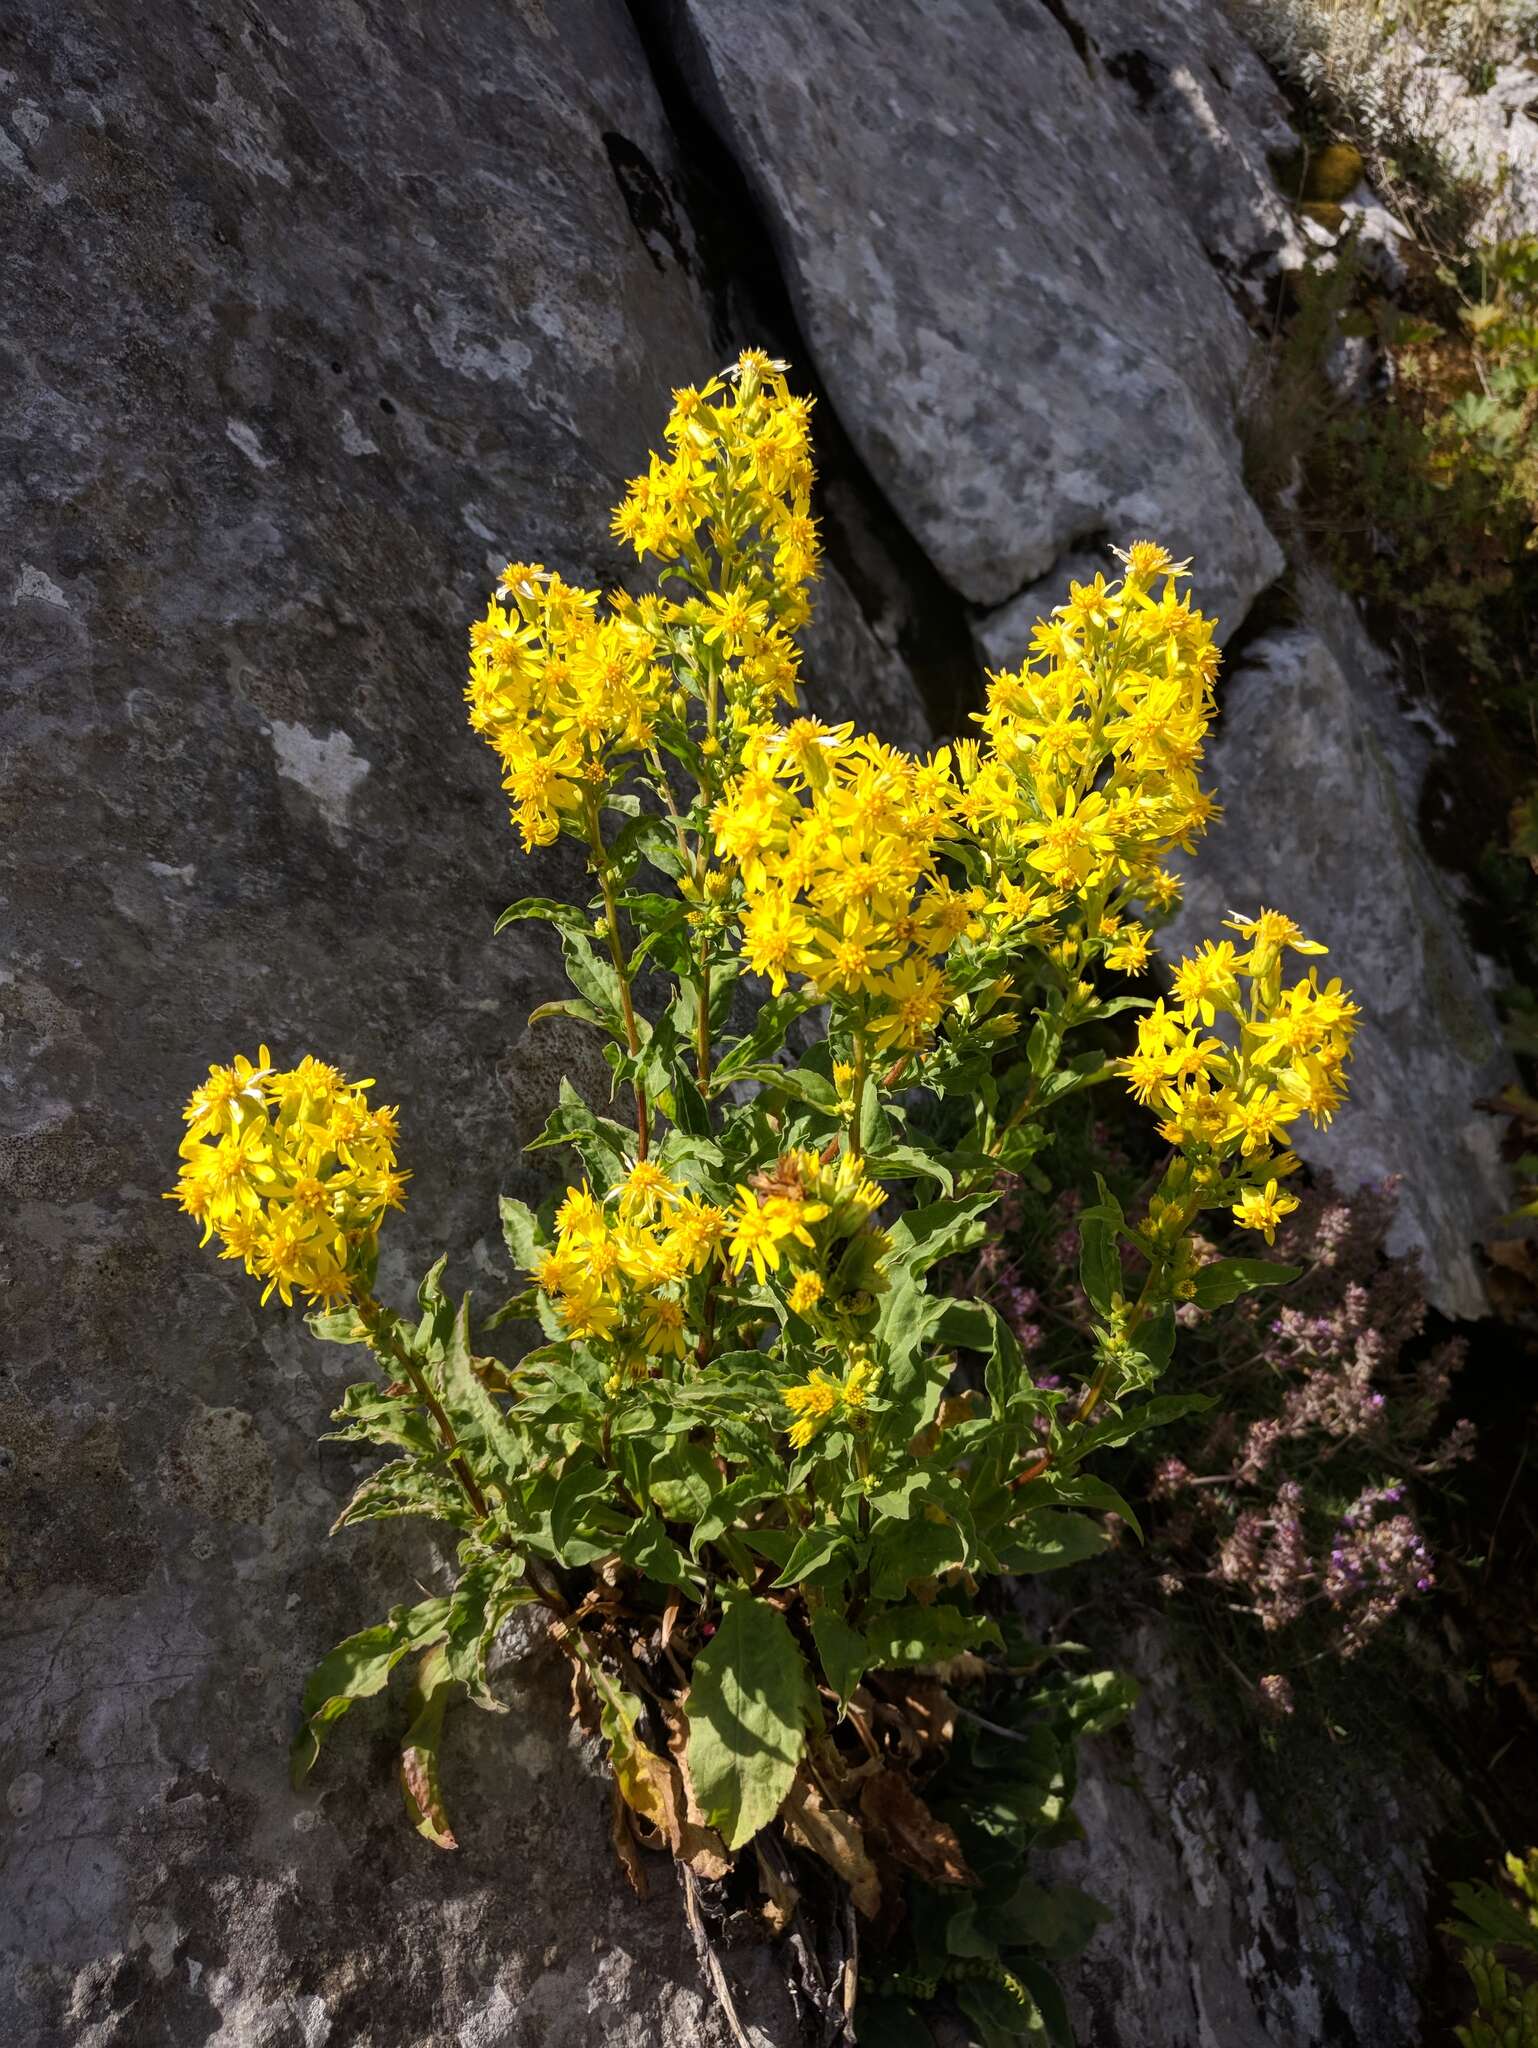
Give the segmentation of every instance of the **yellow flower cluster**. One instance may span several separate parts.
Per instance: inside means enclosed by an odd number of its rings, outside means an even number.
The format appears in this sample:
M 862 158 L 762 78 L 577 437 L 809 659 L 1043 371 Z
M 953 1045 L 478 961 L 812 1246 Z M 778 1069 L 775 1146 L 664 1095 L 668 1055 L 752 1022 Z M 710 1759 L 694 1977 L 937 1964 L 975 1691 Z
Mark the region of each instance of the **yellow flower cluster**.
M 659 703 L 672 678 L 655 663 L 658 602 L 626 604 L 615 617 L 598 617 L 599 594 L 570 585 L 536 564 L 509 564 L 496 596 L 471 629 L 470 677 L 466 692 L 471 726 L 492 745 L 503 765 L 503 782 L 526 850 L 555 841 L 564 815 L 576 811 L 605 784 L 613 755 L 649 746 Z
M 1198 780 L 1218 661 L 1211 620 L 1192 608 L 1176 587 L 1188 570 L 1154 542 L 1136 542 L 1127 553 L 1123 579 L 1071 585 L 1069 600 L 1035 628 L 1029 661 L 1018 671 L 991 675 L 985 711 L 978 715 L 986 739 L 957 747 L 958 815 L 985 847 L 998 874 L 1013 883 L 990 908 L 990 919 L 1040 917 L 1071 903 L 1088 937 L 1110 940 L 1124 971 L 1139 971 L 1147 960 L 1146 934 L 1121 926 L 1120 912 L 1135 900 L 1162 911 L 1178 899 L 1178 880 L 1161 865 L 1174 848 L 1187 849 L 1216 812 Z
M 740 1274 L 751 1263 L 755 1277 L 762 1284 L 787 1260 L 796 1273 L 785 1299 L 796 1314 L 809 1315 L 827 1300 L 880 1291 L 880 1262 L 889 1246 L 885 1232 L 871 1227 L 871 1220 L 886 1200 L 886 1190 L 866 1176 L 860 1156 L 843 1150 L 828 1159 L 804 1147 L 783 1153 L 770 1171 L 755 1175 L 751 1185 L 738 1185 L 728 1250 L 733 1272 Z M 859 1241 L 859 1256 L 851 1261 L 846 1241 Z
M 811 400 L 789 392 L 785 364 L 752 349 L 702 387 L 677 389 L 664 431 L 669 453 L 652 455 L 647 474 L 633 479 L 613 518 L 612 532 L 637 550 L 692 570 L 702 585 L 710 582 L 701 533 L 720 556 L 724 575 L 743 573 L 739 616 L 730 584 L 713 602 L 720 630 L 736 641 L 762 631 L 770 617 L 788 631 L 803 623 L 810 612 L 804 586 L 816 573 L 820 545 L 809 503 L 814 475 L 810 437 Z
M 653 456 L 647 475 L 634 479 L 613 518 L 616 535 L 673 565 L 694 594 L 684 599 L 601 594 L 574 586 L 537 564 L 509 563 L 485 614 L 470 629 L 469 719 L 497 753 L 525 850 L 550 844 L 606 786 L 621 755 L 652 749 L 660 716 L 681 703 L 679 684 L 755 723 L 796 700 L 799 651 L 792 636 L 811 612 L 806 586 L 815 575 L 820 544 L 811 510 L 810 401 L 790 394 L 781 364 L 753 350 L 704 387 L 677 390 L 665 431 L 670 454 Z
M 1288 1155 L 1273 1159 L 1274 1148 L 1287 1146 L 1292 1125 L 1305 1113 L 1322 1128 L 1346 1093 L 1344 1071 L 1359 1010 L 1338 978 L 1321 987 L 1317 967 L 1286 986 L 1281 979 L 1284 954 L 1321 955 L 1327 950 L 1280 913 L 1263 909 L 1256 918 L 1229 918 L 1228 924 L 1248 946 L 1242 951 L 1232 940 L 1209 941 L 1177 965 L 1170 1002 L 1160 1001 L 1139 1020 L 1136 1052 L 1116 1063 L 1139 1101 L 1164 1112 L 1159 1132 L 1200 1169 L 1231 1158 L 1257 1182 L 1234 1205 L 1236 1220 L 1273 1238 L 1276 1222 L 1298 1204 L 1262 1176 L 1268 1163 L 1284 1174 L 1296 1164 Z
M 683 1355 L 686 1323 L 685 1283 L 714 1260 L 729 1225 L 727 1212 L 691 1194 L 652 1161 L 640 1161 L 607 1200 L 600 1200 L 588 1187 L 570 1188 L 556 1218 L 557 1242 L 536 1267 L 535 1276 L 568 1335 L 614 1348 L 634 1376 L 644 1375 L 650 1358 Z
M 387 1209 L 402 1207 L 406 1178 L 395 1166 L 396 1110 L 367 1104 L 372 1081 L 349 1082 L 333 1067 L 308 1057 L 292 1070 L 276 1070 L 264 1045 L 255 1062 L 238 1054 L 230 1067 L 215 1066 L 186 1106 L 179 1184 L 167 1197 L 204 1226 L 203 1242 L 218 1233 L 223 1257 L 242 1260 L 247 1272 L 265 1280 L 264 1303 L 276 1289 L 287 1306 L 296 1287 L 314 1301 L 334 1301 L 349 1295 Z
M 785 1389 L 783 1398 L 794 1419 L 788 1435 L 793 1449 L 804 1449 L 833 1418 L 857 1415 L 866 1409 L 876 1375 L 875 1368 L 867 1355 L 856 1353 L 842 1380 L 822 1369 L 813 1367 L 806 1382 Z
M 744 958 L 780 994 L 793 974 L 821 997 L 861 1001 L 876 1048 L 917 1049 L 929 1041 L 946 1005 L 948 987 L 936 961 L 973 919 L 972 901 L 939 874 L 938 853 L 952 832 L 948 754 L 921 763 L 869 737 L 802 719 L 787 727 L 763 729 L 748 745 L 741 771 L 710 815 L 717 854 L 735 863 L 743 883 L 742 944 Z

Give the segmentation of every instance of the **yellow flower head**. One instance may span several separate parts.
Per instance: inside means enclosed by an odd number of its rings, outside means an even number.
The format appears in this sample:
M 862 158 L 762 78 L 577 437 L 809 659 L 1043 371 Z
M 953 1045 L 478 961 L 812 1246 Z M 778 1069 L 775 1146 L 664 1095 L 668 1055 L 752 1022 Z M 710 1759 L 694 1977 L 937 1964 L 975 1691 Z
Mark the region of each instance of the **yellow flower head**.
M 790 1310 L 796 1314 L 804 1316 L 823 1298 L 824 1284 L 820 1275 L 808 1268 L 798 1274 L 787 1297 Z
M 806 1382 L 785 1389 L 783 1398 L 794 1419 L 788 1433 L 793 1449 L 804 1449 L 830 1420 L 839 1415 L 854 1416 L 865 1410 L 875 1386 L 876 1370 L 866 1354 L 855 1352 L 842 1382 L 821 1368 L 813 1367 Z
M 370 1108 L 366 1097 L 373 1081 L 350 1082 L 336 1069 L 308 1057 L 292 1070 L 276 1070 L 264 1045 L 255 1062 L 239 1054 L 228 1068 L 215 1066 L 187 1104 L 179 1181 L 168 1196 L 203 1226 L 203 1243 L 216 1233 L 223 1242 L 222 1256 L 240 1260 L 247 1272 L 265 1281 L 264 1302 L 276 1291 L 287 1306 L 296 1288 L 313 1301 L 341 1300 L 351 1292 L 370 1253 L 385 1211 L 403 1206 L 406 1175 L 395 1167 L 396 1111 Z
M 1266 1182 L 1264 1189 L 1248 1189 L 1233 1206 L 1232 1212 L 1236 1221 L 1243 1227 L 1262 1231 L 1268 1245 L 1273 1243 L 1277 1226 L 1283 1216 L 1299 1208 L 1298 1199 L 1288 1193 L 1280 1193 L 1278 1181 L 1273 1178 Z

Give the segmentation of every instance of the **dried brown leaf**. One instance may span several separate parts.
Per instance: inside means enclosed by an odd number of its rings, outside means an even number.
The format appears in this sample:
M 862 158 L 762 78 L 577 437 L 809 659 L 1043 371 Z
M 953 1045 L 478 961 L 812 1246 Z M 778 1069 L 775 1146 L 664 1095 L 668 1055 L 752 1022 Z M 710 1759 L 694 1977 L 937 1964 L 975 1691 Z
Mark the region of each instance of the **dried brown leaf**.
M 649 1886 L 639 1847 L 632 1832 L 629 1809 L 616 1781 L 611 1786 L 611 1813 L 610 1836 L 619 1864 L 637 1897 L 644 1898 L 648 1895 Z
M 674 1804 L 676 1835 L 673 1845 L 674 1854 L 701 1878 L 714 1881 L 727 1875 L 734 1863 L 721 1835 L 709 1825 L 695 1793 L 687 1762 L 687 1725 L 682 1711 L 686 1695 L 663 1705 L 661 1710 L 668 1729 L 668 1739 L 675 1787 Z
M 848 1887 L 855 1907 L 866 1919 L 875 1919 L 883 1901 L 879 1874 L 868 1853 L 862 1828 L 853 1816 L 828 1803 L 803 1772 L 796 1779 L 781 1815 L 790 1840 L 819 1857 Z
M 901 1772 L 889 1770 L 869 1779 L 861 1789 L 860 1809 L 873 1842 L 930 1884 L 975 1885 L 978 1881 L 968 1867 L 955 1832 L 933 1814 Z
M 755 1842 L 754 1846 L 760 1881 L 764 1895 L 761 1912 L 773 1935 L 783 1934 L 794 1918 L 800 1902 L 799 1894 L 784 1869 L 777 1867 L 775 1861 L 766 1855 L 760 1842 Z

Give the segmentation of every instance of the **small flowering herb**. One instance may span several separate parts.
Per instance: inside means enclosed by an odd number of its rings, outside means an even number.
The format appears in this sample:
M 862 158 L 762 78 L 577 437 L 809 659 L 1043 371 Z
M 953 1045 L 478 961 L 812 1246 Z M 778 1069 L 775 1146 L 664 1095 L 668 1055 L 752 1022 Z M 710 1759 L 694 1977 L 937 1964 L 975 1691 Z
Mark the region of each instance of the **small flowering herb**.
M 334 1720 L 413 1658 L 415 1714 L 402 1767 L 408 1813 L 430 1841 L 452 1845 L 435 1758 L 449 1698 L 487 1699 L 487 1650 L 514 1605 L 540 1602 L 613 1767 L 620 1853 L 665 1845 L 695 1878 L 723 1878 L 749 1842 L 783 1926 L 789 1852 L 828 1864 L 867 1920 L 894 1911 L 904 1873 L 963 1892 L 978 1883 L 959 1834 L 923 1798 L 955 1727 L 954 1689 L 1013 1667 L 978 1585 L 1091 1557 L 1127 1503 L 1088 1468 L 1102 1450 L 1207 1404 L 1203 1394 L 1147 1398 L 1169 1359 L 1181 1303 L 1212 1306 L 1294 1273 L 1246 1256 L 1202 1265 L 1191 1232 L 1203 1211 L 1231 1212 L 1269 1237 L 1289 1208 L 1287 1131 L 1337 1105 L 1356 1010 L 1337 982 L 1284 981 L 1284 958 L 1323 951 L 1271 910 L 1181 964 L 1169 1004 L 1101 989 L 1147 967 L 1151 926 L 1179 897 L 1167 856 L 1198 838 L 1215 806 L 1198 779 L 1218 652 L 1166 549 L 1135 542 L 1120 580 L 1073 586 L 1017 671 L 992 677 L 978 736 L 920 758 L 800 712 L 797 643 L 817 562 L 807 402 L 790 394 L 782 367 L 753 352 L 699 389 L 676 392 L 662 453 L 627 492 L 614 531 L 659 565 L 656 595 L 601 597 L 530 563 L 511 564 L 471 636 L 469 719 L 493 747 L 525 847 L 577 839 L 593 877 L 589 900 L 522 899 L 500 920 L 541 919 L 559 934 L 574 995 L 549 1006 L 600 1036 L 627 1122 L 565 1085 L 535 1149 L 563 1149 L 577 1174 L 543 1209 L 501 1205 L 519 1288 L 480 1328 L 429 1273 L 412 1322 L 372 1295 L 378 1223 L 401 1196 L 392 1118 L 326 1067 L 218 1069 L 192 1103 L 180 1200 L 264 1281 L 319 1303 L 318 1334 L 371 1349 L 379 1371 L 347 1392 L 341 1434 L 388 1448 L 338 1523 L 427 1514 L 459 1538 L 453 1590 L 402 1607 L 337 1647 L 310 1680 L 294 1763 L 303 1777 Z M 1129 1218 L 1104 1184 L 1071 1217 L 1086 1317 L 1077 1355 L 1052 1376 L 1032 1371 L 1036 1300 L 1022 1288 L 999 1309 L 943 1292 L 936 1272 L 986 1243 L 998 1202 L 1042 1149 L 1062 1104 L 1121 1071 L 1176 1149 L 1144 1214 Z M 1072 1681 L 1063 1729 L 1103 1725 L 1127 1700 L 1104 1673 Z M 1026 1955 L 1009 1994 L 1022 2029 L 1053 1999 Z M 1142 1011 L 1135 1053 L 1110 1063 L 1100 1026 L 1122 1009 Z M 537 1328 L 510 1359 L 482 1348 L 490 1331 Z M 1032 1949 L 1020 1914 L 988 1939 Z

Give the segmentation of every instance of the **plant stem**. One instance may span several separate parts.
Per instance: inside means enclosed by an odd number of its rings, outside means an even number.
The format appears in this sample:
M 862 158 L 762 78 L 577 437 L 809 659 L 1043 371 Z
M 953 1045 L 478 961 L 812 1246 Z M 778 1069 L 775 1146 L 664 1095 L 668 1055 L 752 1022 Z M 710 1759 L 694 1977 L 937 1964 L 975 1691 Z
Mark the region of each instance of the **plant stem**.
M 858 1151 L 858 1137 L 863 1105 L 863 1093 L 867 1075 L 867 1053 L 863 1026 L 856 1025 L 852 1032 L 853 1052 L 852 1106 L 846 1141 L 846 1150 L 851 1153 Z
M 711 1030 L 710 1019 L 711 985 L 709 942 L 708 935 L 702 931 L 700 941 L 698 1014 L 696 1032 L 696 1060 L 698 1085 L 702 1096 L 707 1094 L 711 1068 Z
M 620 988 L 621 1006 L 629 1052 L 633 1058 L 638 1055 L 640 1043 L 633 1006 L 629 969 L 619 937 L 618 914 L 608 860 L 595 801 L 590 796 L 585 810 L 595 869 L 603 898 L 608 945 Z M 646 1094 L 638 1077 L 632 1082 L 635 1101 L 639 1161 L 648 1157 L 650 1124 Z
M 461 1448 L 451 1421 L 416 1360 L 395 1333 L 381 1304 L 367 1290 L 355 1293 L 354 1304 L 376 1354 L 402 1371 L 431 1417 L 444 1448 L 450 1455 L 449 1462 L 470 1506 L 479 1519 L 486 1520 L 490 1508 Z

